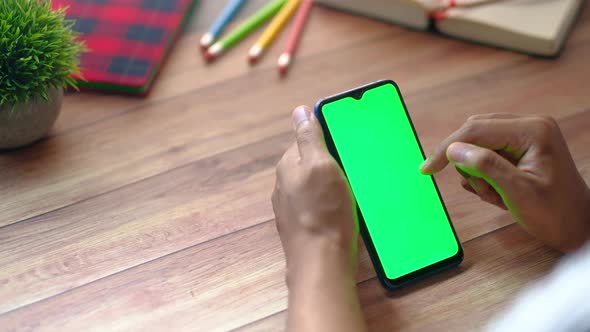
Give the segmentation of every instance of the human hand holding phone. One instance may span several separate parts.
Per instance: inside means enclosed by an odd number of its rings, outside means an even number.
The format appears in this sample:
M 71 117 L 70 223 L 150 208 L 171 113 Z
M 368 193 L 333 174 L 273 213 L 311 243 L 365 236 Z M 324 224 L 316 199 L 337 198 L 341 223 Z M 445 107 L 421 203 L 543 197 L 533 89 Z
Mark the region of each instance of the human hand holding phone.
M 289 298 L 288 331 L 366 331 L 356 288 L 356 264 L 358 233 L 358 226 L 355 219 L 355 204 L 347 181 L 340 167 L 327 150 L 321 127 L 313 113 L 308 107 L 300 106 L 293 112 L 293 123 L 296 135 L 296 141 L 287 151 L 277 166 L 276 183 L 272 198 L 277 227 L 286 256 L 287 266 L 287 283 L 289 290 Z
M 327 246 L 338 255 L 346 256 L 346 263 L 350 264 L 350 272 L 353 272 L 353 259 L 356 254 L 356 245 L 358 237 L 358 228 L 355 221 L 354 201 L 350 189 L 341 169 L 327 150 L 321 128 L 309 107 L 300 106 L 293 113 L 293 124 L 297 141 L 291 145 L 277 165 L 276 183 L 272 199 L 278 230 L 286 253 L 288 272 L 295 274 L 316 255 L 308 255 L 307 250 L 316 251 L 315 246 Z
M 570 252 L 580 247 L 590 239 L 590 190 L 577 170 L 559 126 L 552 118 L 536 116 L 523 116 L 502 113 L 473 116 L 458 130 L 442 142 L 438 146 L 422 167 L 423 174 L 433 174 L 439 172 L 451 161 L 465 178 L 463 185 L 466 189 L 480 196 L 484 201 L 508 209 L 516 221 L 520 223 L 529 233 L 553 247 L 563 252 Z

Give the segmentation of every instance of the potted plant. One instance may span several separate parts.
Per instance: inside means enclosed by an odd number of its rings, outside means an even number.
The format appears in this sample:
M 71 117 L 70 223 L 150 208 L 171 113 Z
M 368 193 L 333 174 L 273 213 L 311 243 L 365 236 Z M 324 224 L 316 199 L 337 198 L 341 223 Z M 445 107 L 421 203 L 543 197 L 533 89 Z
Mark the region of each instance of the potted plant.
M 10 149 L 27 145 L 43 137 L 53 125 L 60 111 L 64 88 L 75 87 L 75 82 L 70 75 L 78 73 L 79 55 L 84 49 L 83 44 L 75 40 L 77 36 L 72 30 L 73 22 L 66 20 L 63 9 L 54 11 L 49 0 L 0 0 L 0 149 Z

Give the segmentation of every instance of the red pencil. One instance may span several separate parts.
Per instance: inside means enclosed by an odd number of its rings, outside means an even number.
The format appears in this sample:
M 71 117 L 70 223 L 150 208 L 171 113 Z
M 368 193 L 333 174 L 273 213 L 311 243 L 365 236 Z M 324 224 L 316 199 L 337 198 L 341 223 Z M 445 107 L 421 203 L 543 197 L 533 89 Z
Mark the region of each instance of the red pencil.
M 288 70 L 291 63 L 306 23 L 313 4 L 313 0 L 303 0 L 297 13 L 294 21 L 292 29 L 288 37 L 286 47 L 284 51 L 279 58 L 278 63 L 279 72 L 284 75 Z

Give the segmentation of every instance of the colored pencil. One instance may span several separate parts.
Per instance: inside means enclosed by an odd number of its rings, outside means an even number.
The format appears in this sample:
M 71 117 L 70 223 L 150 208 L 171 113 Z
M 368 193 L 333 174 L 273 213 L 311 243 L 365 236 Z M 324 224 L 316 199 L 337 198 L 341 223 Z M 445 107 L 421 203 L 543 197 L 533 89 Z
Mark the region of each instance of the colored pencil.
M 214 41 L 217 40 L 229 23 L 231 23 L 246 2 L 246 0 L 230 0 L 224 8 L 220 15 L 216 20 L 209 30 L 201 39 L 200 43 L 202 48 L 206 49 L 211 46 Z
M 267 21 L 271 19 L 283 6 L 287 0 L 274 0 L 271 1 L 234 30 L 229 33 L 228 35 L 217 42 L 210 47 L 205 54 L 205 58 L 210 62 L 234 46 Z
M 301 4 L 296 15 L 294 23 L 291 31 L 287 40 L 286 48 L 279 58 L 278 61 L 278 66 L 280 74 L 286 74 L 290 66 L 298 45 L 313 5 L 313 0 L 302 0 Z
M 256 62 L 262 55 L 267 47 L 273 42 L 299 6 L 301 0 L 289 0 L 269 25 L 259 39 L 249 51 L 249 59 L 251 63 Z

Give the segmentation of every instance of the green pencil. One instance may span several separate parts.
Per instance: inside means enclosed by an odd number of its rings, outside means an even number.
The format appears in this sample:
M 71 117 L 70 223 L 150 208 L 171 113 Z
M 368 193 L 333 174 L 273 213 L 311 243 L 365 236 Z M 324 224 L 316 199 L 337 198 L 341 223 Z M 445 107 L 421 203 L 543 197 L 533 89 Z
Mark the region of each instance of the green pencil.
M 211 61 L 232 47 L 245 38 L 251 33 L 267 21 L 269 20 L 280 10 L 287 0 L 274 0 L 270 2 L 247 20 L 219 41 L 210 47 L 205 54 L 206 60 Z

